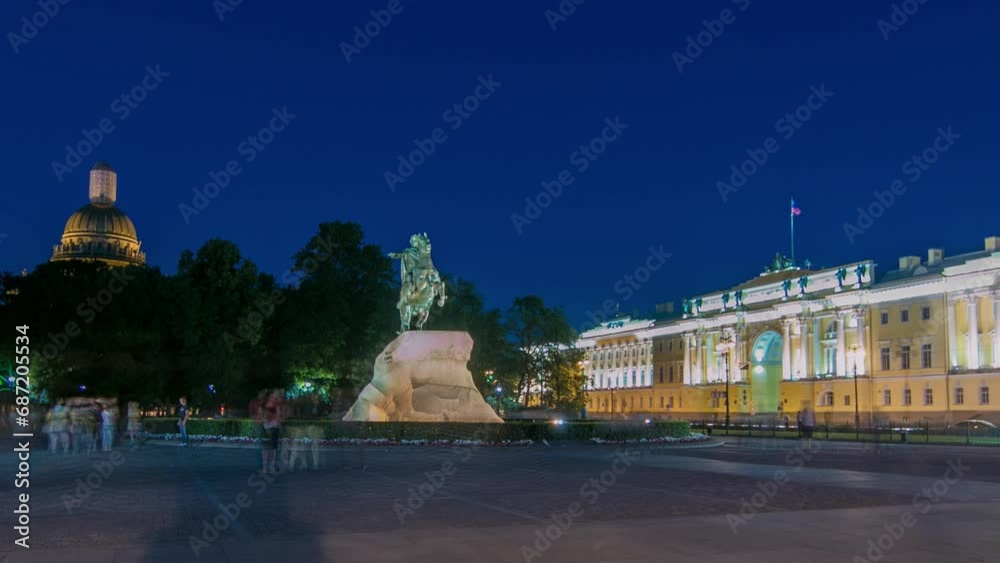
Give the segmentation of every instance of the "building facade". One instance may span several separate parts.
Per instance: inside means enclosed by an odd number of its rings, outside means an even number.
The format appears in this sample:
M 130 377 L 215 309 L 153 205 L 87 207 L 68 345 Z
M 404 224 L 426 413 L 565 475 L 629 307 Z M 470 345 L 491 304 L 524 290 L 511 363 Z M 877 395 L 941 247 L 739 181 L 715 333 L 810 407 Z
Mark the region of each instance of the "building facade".
M 724 421 L 727 408 L 733 421 L 756 417 L 792 421 L 805 405 L 815 409 L 819 423 L 853 424 L 856 414 L 866 424 L 869 420 L 941 424 L 976 418 L 1000 422 L 1000 282 L 1000 237 L 988 237 L 982 250 L 948 258 L 940 249 L 929 249 L 926 261 L 914 256 L 901 257 L 898 268 L 876 280 L 874 262 L 864 261 L 819 271 L 797 268 L 781 257 L 757 278 L 734 287 L 685 301 L 683 311 L 663 320 L 618 319 L 581 335 L 578 346 L 585 350 L 589 412 L 599 416 L 673 417 Z
M 146 261 L 145 253 L 141 249 L 134 224 L 125 213 L 116 206 L 117 196 L 117 174 L 107 162 L 99 161 L 90 172 L 89 191 L 90 202 L 71 215 L 67 222 L 59 244 L 54 246 L 51 261 L 80 260 L 101 262 L 111 266 L 145 265 Z

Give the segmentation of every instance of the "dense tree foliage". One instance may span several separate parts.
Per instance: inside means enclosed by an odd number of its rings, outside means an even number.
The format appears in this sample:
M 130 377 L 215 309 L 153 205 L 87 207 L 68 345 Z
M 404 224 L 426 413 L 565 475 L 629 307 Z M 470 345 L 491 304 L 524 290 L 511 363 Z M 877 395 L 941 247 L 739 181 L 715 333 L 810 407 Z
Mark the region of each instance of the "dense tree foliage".
M 180 256 L 176 275 L 166 277 L 157 268 L 115 268 L 79 261 L 42 264 L 29 274 L 0 276 L 0 322 L 5 333 L 18 324 L 30 325 L 33 387 L 44 390 L 49 398 L 81 394 L 113 396 L 146 404 L 172 404 L 184 393 L 200 406 L 242 405 L 261 388 L 293 388 L 297 383 L 309 389 L 358 389 L 370 380 L 374 358 L 397 333 L 400 319 L 395 308 L 399 287 L 393 265 L 381 248 L 365 241 L 362 228 L 355 223 L 321 223 L 317 231 L 293 257 L 292 267 L 278 278 L 263 273 L 231 242 L 213 238 L 195 252 L 187 251 Z M 579 360 L 572 348 L 575 335 L 561 310 L 549 308 L 537 297 L 517 298 L 507 312 L 486 307 L 485 300 L 470 281 L 445 274 L 448 298 L 443 308 L 434 308 L 426 329 L 468 331 L 476 343 L 468 366 L 484 395 L 504 394 L 514 401 L 557 408 L 578 408 L 582 403 L 583 378 Z M 6 370 L 12 351 L 0 347 L 0 369 Z M 540 386 L 546 391 L 532 397 L 528 392 Z

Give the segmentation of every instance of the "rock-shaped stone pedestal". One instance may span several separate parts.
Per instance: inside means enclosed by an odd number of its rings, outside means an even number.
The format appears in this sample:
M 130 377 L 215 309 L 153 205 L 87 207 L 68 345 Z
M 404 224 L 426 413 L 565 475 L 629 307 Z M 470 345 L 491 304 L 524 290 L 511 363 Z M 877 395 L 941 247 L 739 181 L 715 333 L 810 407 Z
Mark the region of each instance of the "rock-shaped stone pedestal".
M 415 421 L 428 422 L 439 421 L 456 422 L 499 423 L 503 422 L 486 402 L 474 384 L 471 373 L 467 366 L 473 346 L 472 336 L 465 332 L 437 331 L 406 331 L 391 342 L 376 359 L 373 378 L 342 420 L 349 421 Z

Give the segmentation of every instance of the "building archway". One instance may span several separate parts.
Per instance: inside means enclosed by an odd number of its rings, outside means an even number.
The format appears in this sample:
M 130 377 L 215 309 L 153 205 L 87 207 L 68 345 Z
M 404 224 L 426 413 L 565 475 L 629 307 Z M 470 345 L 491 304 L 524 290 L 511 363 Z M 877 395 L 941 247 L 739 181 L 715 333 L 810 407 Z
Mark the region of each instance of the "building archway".
M 783 340 L 781 334 L 769 329 L 757 337 L 751 349 L 751 356 L 750 379 L 754 408 L 757 413 L 777 413 L 780 399 L 780 386 L 782 378 L 782 362 Z

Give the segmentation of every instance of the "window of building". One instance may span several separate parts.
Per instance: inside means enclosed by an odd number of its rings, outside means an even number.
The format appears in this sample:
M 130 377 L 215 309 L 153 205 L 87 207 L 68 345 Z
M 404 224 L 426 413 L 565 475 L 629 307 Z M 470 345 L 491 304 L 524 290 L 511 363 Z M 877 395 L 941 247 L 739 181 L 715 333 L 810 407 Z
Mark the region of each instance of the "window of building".
M 921 347 L 921 367 L 925 369 L 932 367 L 932 344 L 923 344 Z
M 900 314 L 900 322 L 903 323 L 907 323 L 909 320 L 909 313 L 908 309 L 901 309 Z
M 990 401 L 990 391 L 989 387 L 984 385 L 980 387 L 980 405 L 988 405 Z
M 633 369 L 632 374 L 632 385 L 633 387 L 638 385 L 637 380 L 637 375 L 635 371 Z
M 892 402 L 891 391 L 892 390 L 887 389 L 883 390 L 883 402 L 884 406 L 891 406 Z
M 907 346 L 901 346 L 900 353 L 900 369 L 907 370 L 911 368 L 910 363 L 910 346 L 906 345 Z
M 888 311 L 881 311 L 880 316 L 880 321 L 881 325 L 887 325 L 889 322 L 889 315 Z
M 673 351 L 673 340 L 670 340 L 668 343 L 668 351 Z
M 826 337 L 827 339 L 831 339 L 836 337 L 837 325 L 837 321 L 832 319 L 827 326 Z
M 964 405 L 964 389 L 961 387 L 956 387 L 954 390 L 954 404 L 959 405 Z
M 911 390 L 907 388 L 908 389 L 904 389 L 903 400 L 903 405 L 906 406 L 910 406 L 912 403 L 912 395 Z
M 829 347 L 825 348 L 825 359 L 827 368 L 825 372 L 829 374 L 836 373 L 836 351 L 835 347 Z
M 928 388 L 924 390 L 924 405 L 929 406 L 933 405 L 933 389 Z
M 662 365 L 659 369 L 659 382 L 660 384 L 664 383 L 664 377 L 663 368 Z
M 674 367 L 675 366 L 672 365 L 668 366 L 668 380 L 670 383 L 674 383 Z
M 659 407 L 662 408 L 664 407 L 664 399 L 662 395 L 659 398 Z
M 849 395 L 844 395 L 844 406 L 851 406 L 851 396 Z
M 669 398 L 668 405 L 669 408 L 673 408 L 674 404 L 674 397 L 672 394 Z
M 820 406 L 833 406 L 834 396 L 833 392 L 828 391 L 823 393 L 820 398 Z
M 713 408 L 717 408 L 725 405 L 725 393 L 720 391 L 712 392 L 712 404 Z
M 662 352 L 663 350 L 663 345 L 662 347 L 663 341 L 661 340 L 659 341 L 658 342 L 658 351 Z
M 921 308 L 921 319 L 924 321 L 929 321 L 931 318 L 931 309 L 929 306 L 925 306 Z
M 880 356 L 881 364 L 881 368 L 883 371 L 887 371 L 891 369 L 891 347 L 885 346 L 881 347 Z

